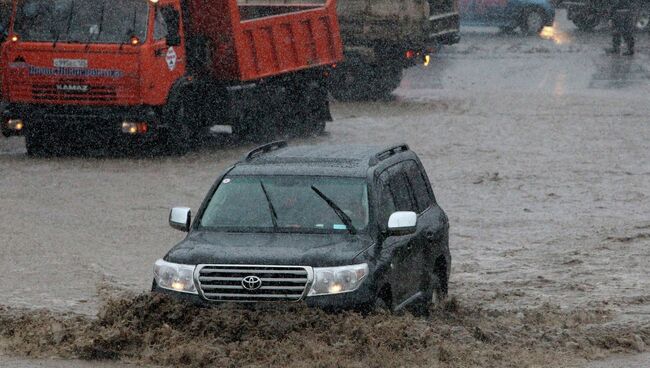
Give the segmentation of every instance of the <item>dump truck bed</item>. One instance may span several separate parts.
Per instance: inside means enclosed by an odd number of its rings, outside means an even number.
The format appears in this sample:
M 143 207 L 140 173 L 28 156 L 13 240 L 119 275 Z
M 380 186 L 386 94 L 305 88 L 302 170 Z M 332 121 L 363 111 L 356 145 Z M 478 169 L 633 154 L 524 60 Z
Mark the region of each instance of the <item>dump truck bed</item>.
M 201 35 L 208 38 L 212 44 L 211 48 L 215 54 L 212 58 L 212 69 L 217 79 L 230 80 L 249 81 L 320 66 L 324 66 L 339 62 L 343 57 L 343 51 L 336 11 L 336 0 L 329 0 L 323 4 L 238 4 L 236 0 L 226 0 L 214 1 L 212 7 L 199 6 L 198 2 L 206 0 L 195 0 L 189 3 L 198 7 L 190 10 L 191 17 L 190 34 Z
M 458 32 L 459 26 L 459 16 L 454 0 L 407 0 L 403 1 L 387 0 L 338 0 L 337 5 L 338 19 L 343 40 L 346 47 L 355 46 L 368 46 L 375 43 L 408 44 L 415 45 L 424 44 L 432 39 L 450 32 Z M 271 4 L 291 6 L 302 6 L 310 0 L 239 0 L 239 5 L 250 4 Z

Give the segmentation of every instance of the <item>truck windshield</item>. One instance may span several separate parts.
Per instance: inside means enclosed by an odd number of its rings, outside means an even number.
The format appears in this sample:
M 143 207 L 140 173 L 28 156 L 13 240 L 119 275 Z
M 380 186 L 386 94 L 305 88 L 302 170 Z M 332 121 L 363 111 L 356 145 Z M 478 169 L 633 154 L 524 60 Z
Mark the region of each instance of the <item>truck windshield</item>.
M 14 31 L 25 41 L 97 43 L 126 43 L 132 35 L 143 41 L 146 35 L 149 6 L 147 0 L 23 0 L 18 3 Z
M 364 180 L 359 178 L 294 176 L 258 177 L 226 177 L 216 190 L 199 222 L 202 229 L 243 232 L 268 232 L 272 231 L 313 233 L 334 232 L 346 233 L 349 231 L 339 215 L 311 187 L 316 187 L 339 207 L 349 217 L 356 231 L 362 231 L 367 227 L 369 219 L 367 186 Z

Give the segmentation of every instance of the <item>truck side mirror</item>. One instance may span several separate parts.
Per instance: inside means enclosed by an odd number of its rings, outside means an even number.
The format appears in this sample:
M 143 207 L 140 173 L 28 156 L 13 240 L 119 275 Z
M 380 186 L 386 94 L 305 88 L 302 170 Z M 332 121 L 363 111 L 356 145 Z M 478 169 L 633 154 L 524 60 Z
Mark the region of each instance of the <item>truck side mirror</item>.
M 399 211 L 393 213 L 390 217 L 388 223 L 388 227 L 387 236 L 399 236 L 412 234 L 416 232 L 417 228 L 417 213 L 410 211 Z
M 185 232 L 189 232 L 190 227 L 191 223 L 191 209 L 186 207 L 176 207 L 171 209 L 169 217 L 169 225 L 173 228 Z
M 177 10 L 170 6 L 165 6 L 160 9 L 162 15 L 164 19 L 167 26 L 167 31 L 166 42 L 167 46 L 180 46 L 181 42 L 180 31 L 180 15 Z
M 181 40 L 180 36 L 178 32 L 170 31 L 166 37 L 166 45 L 170 47 L 173 46 L 180 46 L 181 42 Z

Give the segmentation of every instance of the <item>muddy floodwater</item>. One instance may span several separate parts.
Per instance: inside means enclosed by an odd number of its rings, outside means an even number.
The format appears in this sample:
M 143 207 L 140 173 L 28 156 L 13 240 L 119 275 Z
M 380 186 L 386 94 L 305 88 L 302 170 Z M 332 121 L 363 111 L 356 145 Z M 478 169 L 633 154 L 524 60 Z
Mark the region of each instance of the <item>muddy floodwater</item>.
M 334 118 L 323 137 L 293 139 L 289 144 L 369 143 L 406 142 L 418 153 L 432 181 L 436 197 L 449 216 L 452 265 L 449 302 L 434 307 L 429 319 L 375 314 L 365 317 L 350 313 L 330 315 L 298 305 L 249 308 L 233 306 L 198 310 L 146 293 L 151 284 L 153 262 L 184 236 L 167 226 L 168 208 L 182 204 L 196 209 L 219 173 L 255 145 L 222 137 L 182 157 L 145 158 L 75 157 L 36 159 L 26 157 L 23 138 L 0 139 L 0 270 L 0 367 L 121 367 L 124 363 L 195 366 L 423 366 L 462 367 L 591 366 L 648 367 L 648 354 L 621 358 L 618 354 L 642 354 L 650 342 L 650 34 L 638 35 L 638 53 L 632 58 L 605 55 L 610 36 L 604 31 L 580 34 L 559 15 L 560 21 L 541 38 L 499 33 L 489 29 L 464 29 L 462 42 L 435 55 L 430 66 L 410 68 L 392 100 L 366 103 L 332 103 Z

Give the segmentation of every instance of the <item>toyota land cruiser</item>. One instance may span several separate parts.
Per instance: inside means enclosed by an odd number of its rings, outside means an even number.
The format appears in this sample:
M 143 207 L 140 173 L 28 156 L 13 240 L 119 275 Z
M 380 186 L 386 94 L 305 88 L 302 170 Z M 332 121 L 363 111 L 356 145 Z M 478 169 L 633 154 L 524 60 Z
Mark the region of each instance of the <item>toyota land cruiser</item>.
M 285 142 L 273 142 L 251 151 L 244 159 L 225 171 L 211 188 L 193 220 L 190 209 L 185 207 L 172 208 L 169 219 L 171 227 L 188 233 L 186 238 L 155 263 L 153 290 L 204 305 L 222 302 L 254 302 L 283 301 L 300 302 L 330 310 L 351 309 L 366 311 L 381 307 L 392 311 L 407 310 L 425 314 L 435 295 L 437 299 L 446 297 L 451 258 L 448 245 L 448 218 L 437 203 L 427 176 L 417 155 L 404 144 L 382 148 L 370 146 L 320 146 L 288 147 Z

